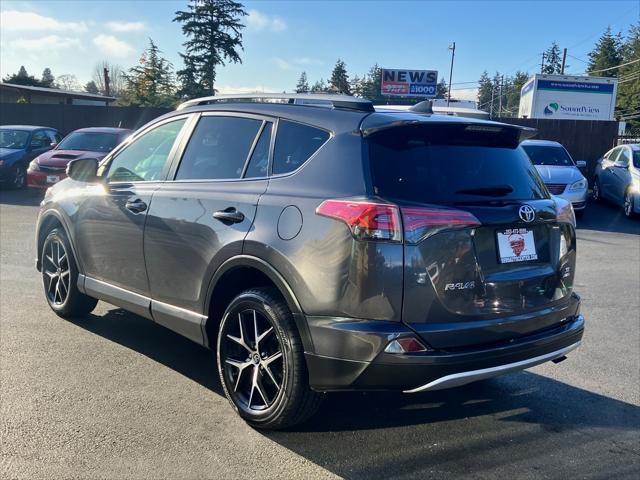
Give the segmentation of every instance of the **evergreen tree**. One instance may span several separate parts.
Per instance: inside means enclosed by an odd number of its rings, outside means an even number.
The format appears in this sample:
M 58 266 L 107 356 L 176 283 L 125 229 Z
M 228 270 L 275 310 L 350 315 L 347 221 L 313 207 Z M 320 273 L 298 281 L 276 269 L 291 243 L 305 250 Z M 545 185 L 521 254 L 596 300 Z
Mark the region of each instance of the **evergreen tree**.
M 180 54 L 185 64 L 185 68 L 178 73 L 182 84 L 181 92 L 188 92 L 188 96 L 215 95 L 216 68 L 228 62 L 241 63 L 241 59 L 237 49 L 242 49 L 242 37 L 241 30 L 245 27 L 240 21 L 247 13 L 241 4 L 231 0 L 190 0 L 186 11 L 176 11 L 173 21 L 181 24 L 183 33 L 187 39 L 183 44 L 185 52 Z
M 624 118 L 627 123 L 632 128 L 640 128 L 640 21 L 635 25 L 631 25 L 622 48 L 622 54 L 621 63 L 636 62 L 619 68 L 619 79 L 617 101 L 617 117 Z
M 560 74 L 562 70 L 562 53 L 559 47 L 555 41 L 554 41 L 550 47 L 545 51 L 544 65 L 542 69 L 542 73 L 547 74 Z
M 152 39 L 149 39 L 149 46 L 142 55 L 138 66 L 131 68 L 125 76 L 126 86 L 124 104 L 148 106 L 172 106 L 175 101 L 172 64 L 163 57 L 159 49 Z
M 350 81 L 350 90 L 352 95 L 359 97 L 363 97 L 363 93 L 365 84 L 365 78 L 361 77 L 356 74 Z
M 3 82 L 8 83 L 20 85 L 33 86 L 42 86 L 41 81 L 37 79 L 33 76 L 28 74 L 24 66 L 21 66 L 17 74 L 11 74 L 3 78 Z
M 85 84 L 84 89 L 87 93 L 95 94 L 99 94 L 100 93 L 96 83 L 92 80 Z
M 40 83 L 45 87 L 50 88 L 54 88 L 56 87 L 55 78 L 52 73 L 50 68 L 46 67 L 43 71 Z
M 597 76 L 614 77 L 618 76 L 618 69 L 605 70 L 621 64 L 623 56 L 623 45 L 622 36 L 619 32 L 615 37 L 612 33 L 609 26 L 600 38 L 592 51 L 588 54 L 589 58 L 589 62 L 587 72 L 593 72 L 593 75 Z
M 519 110 L 520 94 L 522 88 L 529 78 L 529 74 L 525 72 L 517 71 L 514 77 L 509 77 L 506 81 L 507 84 L 505 92 L 505 99 L 502 101 L 506 103 L 504 107 L 505 113 L 504 111 L 505 116 L 517 116 L 518 110 Z
M 346 68 L 346 63 L 339 58 L 333 69 L 330 81 L 330 87 L 334 90 L 339 93 L 346 94 L 350 94 L 350 89 L 349 80 Z
M 303 71 L 300 76 L 297 83 L 295 91 L 297 92 L 295 93 L 308 93 L 310 89 L 307 78 L 307 74 Z
M 481 75 L 481 76 L 478 82 L 479 85 L 478 90 L 478 108 L 482 110 L 488 111 L 491 107 L 491 103 L 494 87 L 493 83 L 488 74 L 486 70 Z
M 320 80 L 315 82 L 311 87 L 310 91 L 313 93 L 323 93 L 327 91 L 327 86 L 324 80 L 320 78 Z
M 438 99 L 444 99 L 447 97 L 448 93 L 448 87 L 444 78 L 445 77 L 442 77 L 436 87 L 436 94 L 435 98 Z
M 382 69 L 376 64 L 371 67 L 366 77 L 362 82 L 362 96 L 372 101 L 376 101 L 383 100 L 384 98 L 381 93 Z

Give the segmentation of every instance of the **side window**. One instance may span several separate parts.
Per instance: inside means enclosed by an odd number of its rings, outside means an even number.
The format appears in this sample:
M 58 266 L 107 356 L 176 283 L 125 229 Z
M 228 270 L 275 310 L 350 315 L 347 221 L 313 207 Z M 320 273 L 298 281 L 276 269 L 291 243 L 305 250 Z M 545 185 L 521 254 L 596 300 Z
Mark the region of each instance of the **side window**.
M 263 121 L 244 118 L 220 116 L 203 116 L 199 121 L 190 139 L 177 171 L 175 179 L 180 180 L 194 179 L 199 180 L 227 179 L 240 178 L 250 150 Z
M 628 149 L 624 148 L 622 148 L 618 157 L 616 160 L 616 165 L 626 168 L 629 166 L 631 159 Z
M 284 120 L 279 122 L 276 138 L 273 165 L 273 174 L 281 174 L 290 172 L 295 170 L 308 160 L 329 138 L 329 133 L 323 130 L 305 125 Z
M 31 148 L 36 148 L 36 149 L 48 147 L 51 142 L 47 136 L 46 131 L 42 130 L 37 130 L 33 135 L 31 141 Z
M 620 148 L 616 148 L 612 150 L 605 156 L 605 160 L 609 161 L 610 162 L 614 162 L 620 152 Z
M 269 152 L 272 128 L 272 123 L 267 121 L 250 159 L 244 178 L 249 178 L 264 177 L 268 176 L 268 170 Z
M 161 125 L 151 130 L 135 140 L 123 150 L 117 154 L 110 164 L 107 176 L 109 182 L 123 181 L 127 182 L 160 180 L 166 162 L 177 137 L 186 120 L 184 118 Z
M 46 132 L 49 140 L 49 143 L 59 143 L 58 133 L 52 130 L 49 130 Z

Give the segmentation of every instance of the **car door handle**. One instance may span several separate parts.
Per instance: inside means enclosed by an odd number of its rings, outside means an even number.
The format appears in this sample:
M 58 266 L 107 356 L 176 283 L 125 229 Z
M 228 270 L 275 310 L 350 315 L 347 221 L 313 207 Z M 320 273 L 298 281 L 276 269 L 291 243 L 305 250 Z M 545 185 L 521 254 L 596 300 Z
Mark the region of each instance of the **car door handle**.
M 230 207 L 226 209 L 214 212 L 212 217 L 225 223 L 241 223 L 245 217 L 242 212 L 237 211 L 234 207 Z
M 147 208 L 147 204 L 141 200 L 139 199 L 134 199 L 136 200 L 126 202 L 125 207 L 132 212 L 137 214 L 138 213 L 144 212 Z

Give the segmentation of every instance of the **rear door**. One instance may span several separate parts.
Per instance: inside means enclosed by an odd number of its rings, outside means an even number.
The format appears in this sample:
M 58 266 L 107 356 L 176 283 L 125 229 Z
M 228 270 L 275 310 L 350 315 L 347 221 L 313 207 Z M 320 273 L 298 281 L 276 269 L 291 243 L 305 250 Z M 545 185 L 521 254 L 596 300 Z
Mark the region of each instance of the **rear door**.
M 152 301 L 152 312 L 156 321 L 198 342 L 204 342 L 201 327 L 202 315 L 210 279 L 215 271 L 226 259 L 242 253 L 243 241 L 252 224 L 260 195 L 266 190 L 273 124 L 271 120 L 252 115 L 236 116 L 207 113 L 200 117 L 179 161 L 172 169 L 171 180 L 162 185 L 154 194 L 145 229 L 144 248 Z
M 613 192 L 614 175 L 613 171 L 615 168 L 615 162 L 620 153 L 621 149 L 620 148 L 616 148 L 603 158 L 601 175 L 599 176 L 600 184 L 602 192 L 601 191 L 602 196 L 611 200 L 615 200 L 615 196 Z
M 573 225 L 557 221 L 557 207 L 525 153 L 516 148 L 517 144 L 500 138 L 500 133 L 474 131 L 463 125 L 433 125 L 422 127 L 393 129 L 370 140 L 370 158 L 375 193 L 401 207 L 405 233 L 404 287 L 403 320 L 422 334 L 426 341 L 436 348 L 450 348 L 502 341 L 545 328 L 561 320 L 557 318 L 526 317 L 528 313 L 565 302 L 572 289 L 575 255 Z M 508 322 L 499 319 L 511 317 Z
M 622 204 L 624 200 L 624 196 L 627 189 L 631 182 L 631 174 L 629 170 L 632 159 L 632 153 L 629 147 L 621 147 L 619 155 L 611 168 L 610 192 L 613 198 L 616 202 Z

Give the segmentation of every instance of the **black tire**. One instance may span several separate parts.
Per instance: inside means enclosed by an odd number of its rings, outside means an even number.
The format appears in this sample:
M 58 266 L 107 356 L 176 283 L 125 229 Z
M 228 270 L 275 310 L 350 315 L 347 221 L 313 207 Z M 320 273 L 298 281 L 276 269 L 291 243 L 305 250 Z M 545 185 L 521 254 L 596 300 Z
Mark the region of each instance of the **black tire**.
M 623 203 L 623 212 L 627 218 L 636 218 L 637 215 L 634 210 L 634 206 L 635 200 L 632 193 L 629 188 L 625 193 Z
M 65 232 L 60 228 L 54 228 L 48 235 L 43 244 L 41 262 L 43 285 L 46 300 L 52 310 L 59 316 L 66 319 L 84 317 L 94 310 L 98 301 L 80 292 L 77 287 L 78 271 L 75 259 Z
M 301 423 L 316 412 L 322 400 L 322 394 L 312 391 L 308 383 L 308 375 L 302 343 L 290 309 L 277 290 L 269 288 L 257 288 L 240 293 L 227 307 L 219 328 L 217 347 L 217 360 L 219 376 L 226 396 L 237 413 L 250 425 L 255 428 L 273 430 L 286 428 Z M 252 327 L 253 333 L 247 330 L 247 326 Z M 278 358 L 278 348 L 281 354 Z
M 12 171 L 10 178 L 10 188 L 19 190 L 26 188 L 27 178 L 27 171 L 25 165 L 21 163 L 19 163 L 13 166 Z
M 601 202 L 602 200 L 602 192 L 600 182 L 598 178 L 596 176 L 592 190 L 592 200 L 595 202 Z

